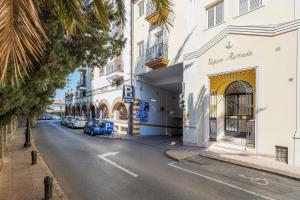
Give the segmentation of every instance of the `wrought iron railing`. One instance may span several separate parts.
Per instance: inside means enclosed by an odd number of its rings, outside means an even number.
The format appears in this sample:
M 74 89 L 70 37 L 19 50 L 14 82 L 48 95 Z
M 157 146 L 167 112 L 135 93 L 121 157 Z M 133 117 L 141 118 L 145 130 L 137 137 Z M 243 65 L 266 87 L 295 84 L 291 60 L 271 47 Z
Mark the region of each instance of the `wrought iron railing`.
M 119 61 L 115 60 L 111 62 L 106 65 L 106 75 L 109 75 L 115 72 L 123 72 L 123 61 Z
M 148 2 L 146 6 L 146 17 L 150 16 L 151 15 L 157 11 L 155 10 L 157 10 L 155 6 L 152 2 Z
M 162 42 L 163 43 L 159 43 L 151 47 L 146 50 L 146 63 L 163 58 L 168 58 L 168 45 Z
M 86 81 L 84 80 L 79 80 L 77 83 L 77 88 L 82 87 L 86 87 Z

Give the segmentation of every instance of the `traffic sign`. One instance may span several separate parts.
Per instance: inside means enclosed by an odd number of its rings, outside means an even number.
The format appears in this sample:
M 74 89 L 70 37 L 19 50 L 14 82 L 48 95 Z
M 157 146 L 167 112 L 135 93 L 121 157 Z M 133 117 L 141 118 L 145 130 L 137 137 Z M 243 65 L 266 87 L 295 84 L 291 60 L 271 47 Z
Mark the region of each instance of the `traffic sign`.
M 123 85 L 123 101 L 127 103 L 132 103 L 134 101 L 135 95 L 134 86 L 130 85 Z

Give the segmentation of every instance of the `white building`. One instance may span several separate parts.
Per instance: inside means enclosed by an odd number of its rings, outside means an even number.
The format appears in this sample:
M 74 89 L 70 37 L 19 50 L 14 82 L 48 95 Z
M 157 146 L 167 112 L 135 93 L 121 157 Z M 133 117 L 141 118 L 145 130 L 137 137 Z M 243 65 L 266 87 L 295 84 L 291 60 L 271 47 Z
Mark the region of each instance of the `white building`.
M 299 54 L 300 2 L 296 0 L 275 1 L 267 0 L 201 0 L 197 1 L 186 1 L 185 9 L 189 11 L 185 13 L 186 23 L 184 29 L 191 36 L 184 50 L 184 65 L 185 99 L 187 103 L 187 109 L 184 115 L 183 143 L 188 145 L 207 146 L 230 143 L 243 148 L 248 152 L 261 156 L 279 159 L 290 164 L 300 165 L 300 144 L 299 140 L 300 116 L 300 77 Z
M 131 62 L 130 58 L 131 48 L 131 42 L 130 38 L 131 31 L 130 8 L 130 0 L 125 0 L 125 6 L 127 11 L 126 15 L 126 25 L 120 22 L 111 25 L 111 34 L 116 35 L 116 37 L 123 36 L 127 38 L 125 46 L 120 55 L 112 60 L 105 66 L 101 67 L 91 68 L 88 66 L 84 66 L 79 69 L 80 73 L 80 81 L 78 82 L 76 92 L 73 94 L 67 94 L 66 100 L 67 114 L 72 115 L 83 115 L 89 118 L 95 118 L 110 119 L 115 122 L 115 128 L 120 132 L 127 133 L 128 121 L 128 105 L 122 102 L 122 88 L 124 83 L 129 84 L 131 76 Z
M 183 71 L 183 50 L 186 40 L 186 35 L 183 28 L 185 23 L 184 12 L 183 6 L 185 2 L 181 0 L 174 0 L 174 12 L 176 16 L 172 18 L 173 20 L 173 27 L 169 27 L 169 31 L 165 26 L 157 26 L 157 13 L 155 7 L 148 1 L 141 0 L 134 1 L 133 8 L 133 52 L 132 56 L 135 81 L 136 101 L 134 104 L 134 126 L 133 131 L 134 135 L 182 135 L 182 112 L 179 108 L 178 97 L 182 91 Z
M 296 0 L 276 1 L 272 0 L 174 0 L 174 17 L 173 26 L 168 31 L 165 27 L 156 25 L 157 19 L 156 9 L 146 0 L 134 0 L 132 4 L 132 16 L 131 21 L 132 39 L 129 29 L 125 37 L 130 38 L 127 45 L 122 54 L 124 62 L 124 73 L 118 73 L 109 80 L 110 74 L 95 78 L 100 73 L 96 68 L 94 78 L 91 85 L 87 85 L 86 97 L 80 98 L 73 102 L 75 114 L 77 108 L 96 115 L 119 119 L 120 115 L 115 111 L 119 104 L 126 108 L 121 101 L 121 87 L 110 84 L 118 83 L 115 78 L 122 74 L 125 81 L 129 79 L 128 74 L 133 71 L 136 99 L 133 105 L 134 118 L 133 125 L 133 135 L 183 135 L 183 144 L 188 145 L 213 148 L 218 145 L 227 145 L 257 155 L 280 160 L 292 165 L 300 165 L 300 57 L 299 53 L 300 1 Z M 179 96 L 182 92 L 184 96 L 186 108 L 183 112 L 179 107 Z M 109 112 L 104 112 L 102 108 L 105 104 Z M 100 90 L 96 85 L 108 87 Z M 133 66 L 130 70 L 130 58 Z M 89 78 L 89 70 L 85 69 Z M 128 7 L 130 3 L 126 1 Z

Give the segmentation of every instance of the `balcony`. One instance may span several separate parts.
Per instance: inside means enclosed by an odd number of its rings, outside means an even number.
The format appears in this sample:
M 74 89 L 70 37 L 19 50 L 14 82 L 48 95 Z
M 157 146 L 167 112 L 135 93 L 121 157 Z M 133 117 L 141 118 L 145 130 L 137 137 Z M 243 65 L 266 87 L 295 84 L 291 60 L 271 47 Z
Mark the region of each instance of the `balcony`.
M 77 82 L 77 88 L 76 86 L 77 90 L 87 90 L 86 85 L 86 81 L 82 80 L 81 80 Z
M 118 79 L 124 77 L 123 68 L 123 61 L 119 60 L 120 59 L 115 59 L 115 60 L 111 62 L 106 65 L 106 78 L 110 80 Z
M 158 23 L 158 12 L 155 6 L 152 2 L 148 2 L 146 6 L 146 18 L 145 18 L 149 23 L 153 25 L 157 25 Z M 169 13 L 169 11 L 167 10 L 163 13 L 166 15 L 170 14 Z
M 153 46 L 146 50 L 146 61 L 145 65 L 149 67 L 150 68 L 155 69 L 168 65 L 169 61 L 168 56 L 168 45 L 163 43 L 160 43 Z

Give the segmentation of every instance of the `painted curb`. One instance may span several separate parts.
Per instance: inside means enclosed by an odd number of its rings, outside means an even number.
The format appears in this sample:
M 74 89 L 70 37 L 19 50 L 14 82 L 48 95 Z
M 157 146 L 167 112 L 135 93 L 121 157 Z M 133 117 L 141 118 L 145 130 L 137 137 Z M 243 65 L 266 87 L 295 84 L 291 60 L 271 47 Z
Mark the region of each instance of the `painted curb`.
M 284 171 L 277 169 L 264 168 L 264 167 L 249 163 L 232 159 L 228 158 L 224 158 L 216 156 L 211 155 L 207 155 L 203 154 L 200 153 L 198 156 L 207 158 L 215 160 L 232 164 L 239 166 L 245 167 L 251 169 L 253 169 L 261 171 L 270 173 L 281 176 L 289 178 L 300 181 L 300 176 L 296 174 L 288 173 Z M 199 163 L 195 161 L 193 161 L 191 162 L 197 163 Z

